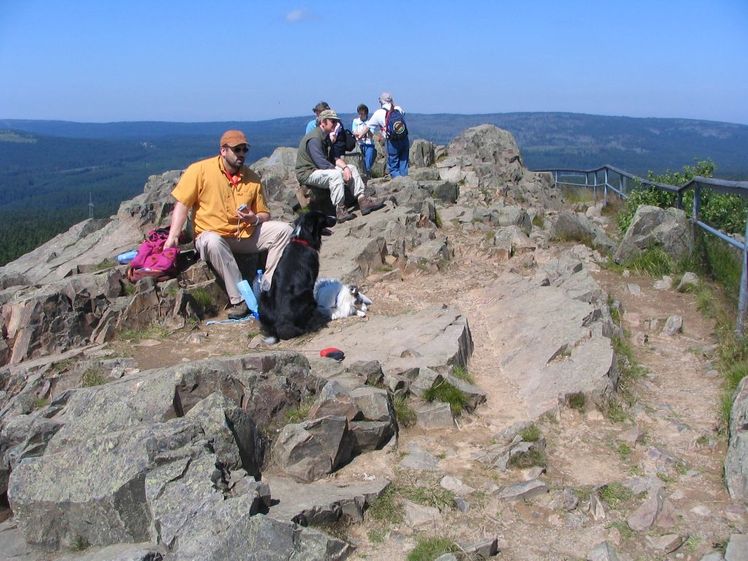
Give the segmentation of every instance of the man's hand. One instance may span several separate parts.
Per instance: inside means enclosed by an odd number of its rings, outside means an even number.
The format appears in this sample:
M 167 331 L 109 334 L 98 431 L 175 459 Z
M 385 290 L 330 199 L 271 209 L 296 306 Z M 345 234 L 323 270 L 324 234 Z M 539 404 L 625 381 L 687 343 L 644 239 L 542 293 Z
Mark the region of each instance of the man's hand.
M 166 248 L 175 247 L 179 245 L 178 235 L 174 237 L 170 234 L 169 236 L 164 243 L 164 248 Z
M 239 217 L 239 221 L 248 223 L 254 225 L 257 221 L 257 216 L 251 209 L 247 208 L 244 210 L 237 210 L 237 216 Z
M 350 181 L 352 177 L 352 174 L 349 167 L 345 166 L 342 171 L 343 171 L 343 178 L 346 183 Z

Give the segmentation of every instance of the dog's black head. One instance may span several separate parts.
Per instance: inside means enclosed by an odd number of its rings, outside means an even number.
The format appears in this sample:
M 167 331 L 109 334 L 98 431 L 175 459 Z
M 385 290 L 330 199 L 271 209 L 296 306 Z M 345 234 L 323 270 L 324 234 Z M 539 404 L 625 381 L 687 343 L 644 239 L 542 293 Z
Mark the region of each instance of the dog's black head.
M 330 235 L 328 228 L 334 226 L 336 222 L 335 218 L 318 211 L 310 211 L 296 218 L 291 239 L 301 240 L 319 252 L 321 245 L 321 237 L 324 235 Z

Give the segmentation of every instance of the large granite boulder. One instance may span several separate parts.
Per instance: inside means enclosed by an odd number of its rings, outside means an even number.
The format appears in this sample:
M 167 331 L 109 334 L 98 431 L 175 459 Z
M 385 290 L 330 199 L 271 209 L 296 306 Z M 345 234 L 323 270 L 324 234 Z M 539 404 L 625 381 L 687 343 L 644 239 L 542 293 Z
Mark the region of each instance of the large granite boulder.
M 724 466 L 725 481 L 731 497 L 744 503 L 748 503 L 748 378 L 743 378 L 734 396 L 729 425 L 729 445 Z
M 690 254 L 694 246 L 693 230 L 684 211 L 676 208 L 663 209 L 656 206 L 642 205 L 637 210 L 629 226 L 614 255 L 614 259 L 618 262 L 625 262 L 646 250 L 659 247 L 676 260 L 686 257 Z
M 50 434 L 45 449 L 28 454 L 12 466 L 8 486 L 8 500 L 27 542 L 52 550 L 82 542 L 101 546 L 114 543 L 150 541 L 172 547 L 182 528 L 201 511 L 219 507 L 231 490 L 232 471 L 260 478 L 265 444 L 260 432 L 270 434 L 270 423 L 278 423 L 285 410 L 302 402 L 320 382 L 310 372 L 307 360 L 294 353 L 267 353 L 234 358 L 202 361 L 138 374 L 110 384 L 67 391 L 50 404 L 45 414 L 56 426 L 47 428 L 25 423 L 37 433 Z M 251 495 L 252 514 L 262 510 L 264 492 L 245 484 L 241 495 Z M 2 437 L 16 447 L 24 441 L 16 429 L 7 424 Z

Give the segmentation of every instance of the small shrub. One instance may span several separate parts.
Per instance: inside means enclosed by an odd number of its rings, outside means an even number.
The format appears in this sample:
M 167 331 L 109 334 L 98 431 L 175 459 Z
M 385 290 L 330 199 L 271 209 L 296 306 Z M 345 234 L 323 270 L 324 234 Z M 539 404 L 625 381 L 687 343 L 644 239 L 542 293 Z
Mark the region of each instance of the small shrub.
M 567 400 L 570 408 L 574 409 L 578 411 L 583 412 L 585 408 L 586 402 L 586 395 L 582 392 L 577 392 L 567 396 Z
M 437 401 L 445 402 L 449 404 L 454 415 L 460 415 L 462 411 L 468 403 L 468 399 L 465 393 L 446 381 L 443 381 L 425 391 L 423 398 L 430 402 Z
M 107 382 L 103 369 L 100 367 L 91 367 L 85 370 L 81 378 L 81 383 L 83 387 L 91 387 L 101 385 Z
M 517 453 L 511 456 L 507 464 L 510 468 L 524 469 L 535 466 L 547 467 L 547 461 L 544 451 L 534 447 L 526 452 Z
M 459 548 L 451 539 L 440 537 L 419 537 L 416 546 L 407 556 L 407 561 L 432 561 L 438 557 L 446 553 L 455 553 L 459 552 Z
M 521 430 L 519 434 L 522 439 L 527 442 L 536 442 L 540 440 L 541 434 L 541 430 L 534 424 L 532 424 L 527 427 Z
M 394 398 L 393 403 L 396 419 L 398 423 L 401 427 L 407 427 L 412 426 L 416 423 L 417 417 L 415 412 L 410 405 L 409 401 L 405 395 L 399 395 Z
M 532 225 L 536 227 L 541 229 L 544 228 L 545 223 L 544 216 L 541 214 L 537 214 L 533 217 L 532 221 Z

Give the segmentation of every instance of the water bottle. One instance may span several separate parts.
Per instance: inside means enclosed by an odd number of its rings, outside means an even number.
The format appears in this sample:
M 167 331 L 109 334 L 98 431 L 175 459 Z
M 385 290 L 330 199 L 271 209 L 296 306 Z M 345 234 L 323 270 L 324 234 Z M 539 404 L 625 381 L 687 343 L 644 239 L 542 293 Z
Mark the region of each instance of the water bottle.
M 249 309 L 255 314 L 259 313 L 259 308 L 257 300 L 247 280 L 243 280 L 237 283 L 237 287 Z
M 131 262 L 135 258 L 137 254 L 137 250 L 134 250 L 122 253 L 117 256 L 117 260 L 119 264 L 127 264 Z
M 260 293 L 262 289 L 264 273 L 263 269 L 256 269 L 256 275 L 252 283 L 252 289 L 254 293 L 256 299 L 259 303 L 260 297 Z

